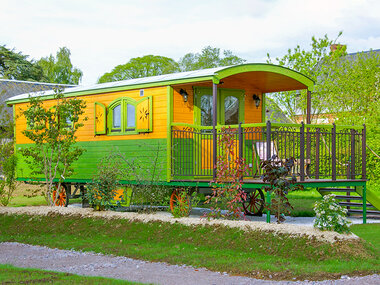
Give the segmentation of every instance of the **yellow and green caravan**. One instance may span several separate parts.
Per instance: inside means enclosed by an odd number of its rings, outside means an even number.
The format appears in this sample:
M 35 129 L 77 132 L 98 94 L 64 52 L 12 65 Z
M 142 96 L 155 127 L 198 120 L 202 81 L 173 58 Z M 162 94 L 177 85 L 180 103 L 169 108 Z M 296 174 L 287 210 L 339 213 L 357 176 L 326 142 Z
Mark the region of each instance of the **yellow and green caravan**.
M 160 152 L 157 156 L 160 164 L 165 166 L 158 183 L 173 187 L 184 186 L 193 187 L 199 191 L 210 188 L 209 183 L 217 176 L 215 168 L 218 150 L 218 137 L 223 127 L 231 127 L 236 133 L 235 155 L 245 159 L 250 171 L 243 177 L 243 188 L 249 195 L 244 207 L 247 214 L 260 214 L 264 202 L 262 172 L 259 166 L 259 162 L 275 155 L 281 159 L 293 157 L 296 161 L 293 172 L 297 177 L 297 182 L 307 187 L 315 187 L 323 194 L 336 190 L 349 194 L 351 188 L 362 195 L 364 216 L 366 212 L 366 172 L 365 126 L 349 127 L 331 125 L 312 125 L 310 118 L 313 81 L 305 75 L 287 68 L 270 64 L 253 64 L 246 64 L 185 72 L 70 88 L 64 91 L 64 96 L 82 98 L 87 104 L 85 115 L 89 118 L 77 132 L 77 144 L 87 149 L 74 165 L 75 171 L 71 177 L 66 177 L 64 183 L 67 196 L 71 196 L 71 187 L 81 187 L 92 179 L 98 163 L 108 153 L 117 149 L 127 158 L 135 159 L 149 166 L 152 159 L 152 152 L 160 144 Z M 305 124 L 283 124 L 266 121 L 267 94 L 293 90 L 307 90 L 302 94 L 307 94 L 307 115 Z M 41 96 L 47 105 L 52 104 L 53 92 L 47 91 L 42 93 L 18 95 L 9 99 L 7 103 L 13 106 L 15 120 L 15 151 L 32 143 L 22 134 L 27 126 L 26 119 L 20 115 L 20 110 L 28 107 L 29 96 Z M 30 169 L 21 159 L 17 169 L 18 181 L 31 181 Z M 129 179 L 122 181 L 126 186 L 137 182 Z

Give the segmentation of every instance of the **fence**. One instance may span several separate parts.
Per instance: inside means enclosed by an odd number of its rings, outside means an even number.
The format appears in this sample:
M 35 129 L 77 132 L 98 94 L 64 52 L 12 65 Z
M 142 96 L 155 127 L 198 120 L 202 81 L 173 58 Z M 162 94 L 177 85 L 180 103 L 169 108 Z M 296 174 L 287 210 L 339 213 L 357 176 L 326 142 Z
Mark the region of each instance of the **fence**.
M 251 124 L 242 124 L 230 126 L 218 127 L 214 130 L 210 127 L 206 127 L 177 123 L 172 123 L 171 138 L 172 149 L 171 154 L 171 173 L 173 179 L 178 180 L 192 178 L 209 178 L 215 176 L 214 166 L 222 148 L 219 144 L 221 135 L 227 130 L 234 134 L 234 156 L 230 159 L 243 158 L 249 170 L 245 178 L 261 179 L 262 171 L 259 163 L 274 156 L 278 159 L 294 158 L 295 164 L 291 172 L 297 176 L 299 181 L 312 180 L 341 180 L 366 179 L 366 168 L 365 159 L 366 155 L 365 142 L 365 126 L 361 127 L 328 125 L 282 124 L 272 124 L 268 121 L 267 123 Z

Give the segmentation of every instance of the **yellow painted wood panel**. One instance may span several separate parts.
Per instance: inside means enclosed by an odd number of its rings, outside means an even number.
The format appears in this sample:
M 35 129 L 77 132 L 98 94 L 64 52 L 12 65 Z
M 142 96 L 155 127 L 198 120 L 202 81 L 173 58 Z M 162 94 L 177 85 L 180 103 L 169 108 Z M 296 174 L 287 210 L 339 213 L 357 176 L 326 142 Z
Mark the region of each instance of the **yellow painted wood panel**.
M 175 86 L 173 89 L 173 122 L 175 122 L 193 124 L 194 120 L 194 114 L 193 116 L 194 108 L 194 97 L 193 90 L 192 86 L 186 85 L 188 86 Z M 181 89 L 184 89 L 188 94 L 188 101 L 186 102 L 183 101 L 183 97 L 179 93 Z
M 103 103 L 106 107 L 115 100 L 121 97 L 129 97 L 137 101 L 141 99 L 140 94 L 140 90 L 132 90 L 106 93 L 102 93 L 78 97 L 86 102 L 86 109 L 85 116 L 89 119 L 84 122 L 84 126 L 77 131 L 77 141 L 104 141 L 119 140 L 142 139 L 147 139 L 166 138 L 167 134 L 167 87 L 157 87 L 144 89 L 144 96 L 152 96 L 153 106 L 153 132 L 131 135 L 95 135 L 94 112 L 95 102 Z M 16 104 L 16 129 L 16 144 L 32 143 L 21 133 L 27 126 L 25 117 L 20 116 L 21 112 L 20 109 L 24 110 L 28 107 L 28 103 Z M 47 100 L 44 104 L 48 107 L 54 105 L 54 100 Z

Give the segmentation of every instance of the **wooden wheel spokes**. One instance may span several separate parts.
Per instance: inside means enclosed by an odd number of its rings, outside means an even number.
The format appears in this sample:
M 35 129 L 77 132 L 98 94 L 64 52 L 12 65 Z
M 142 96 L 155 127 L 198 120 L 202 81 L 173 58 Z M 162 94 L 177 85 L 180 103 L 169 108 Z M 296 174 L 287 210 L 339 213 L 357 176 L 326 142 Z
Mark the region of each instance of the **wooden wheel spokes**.
M 178 189 L 177 189 L 173 191 L 170 198 L 170 207 L 171 211 L 173 211 L 175 207 L 184 202 L 183 199 L 180 194 L 180 190 Z M 189 212 L 190 204 L 190 200 L 188 196 L 187 197 L 186 199 L 188 200 L 187 203 L 188 207 L 183 208 L 182 211 L 185 212 Z
M 248 210 L 253 213 L 257 213 L 259 210 L 262 203 L 262 201 L 259 196 L 259 192 L 251 193 L 254 194 L 249 197 L 249 201 Z
M 54 190 L 52 193 L 52 198 L 55 206 L 59 206 L 64 207 L 67 205 L 67 196 L 65 187 L 62 184 L 61 187 L 58 193 L 57 194 L 57 190 Z
M 243 201 L 243 207 L 246 215 L 255 216 L 261 216 L 264 206 L 264 197 L 263 193 L 261 189 L 255 189 L 253 192 L 247 193 L 246 201 Z

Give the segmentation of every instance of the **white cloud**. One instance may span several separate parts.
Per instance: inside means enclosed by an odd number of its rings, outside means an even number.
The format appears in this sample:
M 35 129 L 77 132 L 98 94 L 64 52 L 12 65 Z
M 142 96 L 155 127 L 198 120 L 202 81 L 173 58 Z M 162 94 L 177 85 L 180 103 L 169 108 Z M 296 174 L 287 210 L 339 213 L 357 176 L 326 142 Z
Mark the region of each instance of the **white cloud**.
M 341 42 L 347 44 L 349 52 L 380 48 L 380 1 L 304 0 L 253 1 L 245 0 L 180 1 L 164 0 L 132 1 L 105 1 L 95 0 L 75 1 L 71 0 L 61 1 L 14 1 L 3 0 L 0 12 L 0 35 L 3 43 L 37 59 L 56 52 L 59 47 L 66 46 L 72 51 L 72 62 L 84 72 L 83 84 L 95 82 L 100 75 L 112 69 L 115 65 L 127 62 L 130 58 L 150 54 L 163 55 L 177 59 L 189 52 L 198 52 L 204 47 L 208 45 L 232 50 L 236 54 L 251 61 L 264 61 L 267 51 L 274 57 L 284 54 L 286 50 L 300 44 L 306 48 L 312 35 L 320 37 L 327 33 L 330 38 L 335 38 L 339 31 L 344 30 Z

